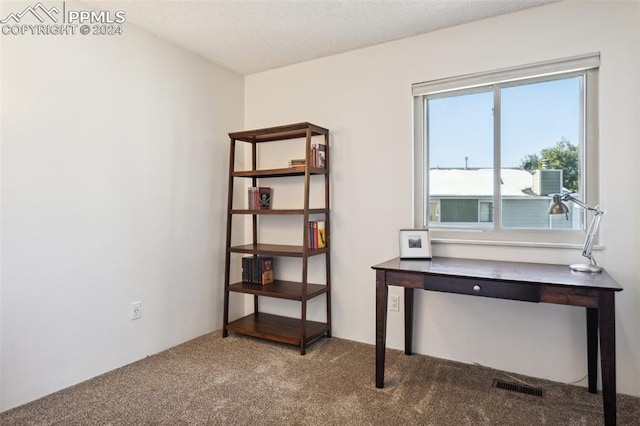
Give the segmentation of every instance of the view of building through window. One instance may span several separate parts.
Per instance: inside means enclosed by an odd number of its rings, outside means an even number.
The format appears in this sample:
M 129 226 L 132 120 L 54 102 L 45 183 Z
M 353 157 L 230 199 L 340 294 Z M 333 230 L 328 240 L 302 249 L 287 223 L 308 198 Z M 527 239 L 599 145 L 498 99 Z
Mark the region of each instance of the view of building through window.
M 571 206 L 568 216 L 548 215 L 552 194 L 571 192 L 579 194 L 581 187 L 581 156 L 584 120 L 584 93 L 583 76 L 579 75 L 526 83 L 506 84 L 427 97 L 425 107 L 427 122 L 429 217 L 429 226 L 441 225 L 472 228 L 497 228 L 532 229 L 583 229 L 581 210 Z

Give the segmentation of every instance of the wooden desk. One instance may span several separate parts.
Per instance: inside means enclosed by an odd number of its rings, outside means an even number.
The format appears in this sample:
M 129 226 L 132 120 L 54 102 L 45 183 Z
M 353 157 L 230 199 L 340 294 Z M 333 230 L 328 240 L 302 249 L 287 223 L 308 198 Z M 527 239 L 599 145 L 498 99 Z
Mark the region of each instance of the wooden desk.
M 404 286 L 405 332 L 405 353 L 409 356 L 412 352 L 413 309 L 413 292 L 415 288 L 427 290 L 513 300 L 581 306 L 586 308 L 588 385 L 589 392 L 597 394 L 597 358 L 599 333 L 605 425 L 616 425 L 615 314 L 614 294 L 623 288 L 605 272 L 593 274 L 572 272 L 568 266 L 559 265 L 433 257 L 431 260 L 401 260 L 397 258 L 371 267 L 376 271 L 376 388 L 384 387 L 384 374 L 388 286 Z

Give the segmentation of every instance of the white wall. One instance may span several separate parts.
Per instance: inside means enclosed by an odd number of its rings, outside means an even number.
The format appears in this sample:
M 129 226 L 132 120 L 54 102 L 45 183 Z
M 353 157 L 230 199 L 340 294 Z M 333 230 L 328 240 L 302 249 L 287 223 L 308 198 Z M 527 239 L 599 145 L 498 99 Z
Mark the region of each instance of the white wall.
M 600 262 L 625 289 L 617 295 L 616 327 L 617 333 L 618 391 L 640 396 L 640 285 L 638 213 L 639 201 L 639 93 L 640 10 L 637 2 L 594 2 L 568 1 L 249 76 L 245 84 L 245 128 L 252 128 L 308 121 L 331 129 L 332 179 L 332 245 L 333 323 L 335 336 L 370 343 L 375 341 L 374 274 L 370 267 L 398 254 L 397 229 L 411 226 L 412 83 L 601 51 L 600 94 L 600 184 L 601 202 L 608 212 L 601 226 L 605 249 L 597 254 Z M 423 292 L 417 295 L 414 346 L 417 352 L 565 382 L 573 382 L 586 374 L 585 312 L 582 308 L 508 301 Z M 440 244 L 434 246 L 435 255 L 558 263 L 571 263 L 579 260 L 579 249 L 567 250 Z M 403 348 L 402 313 L 389 313 L 388 347 Z M 283 303 L 263 303 L 266 309 L 294 314 L 298 311 Z M 311 315 L 321 315 L 321 309 L 315 306 Z M 402 294 L 392 287 L 391 294 Z
M 2 234 L 1 339 L 1 410 L 5 410 L 147 356 L 221 327 L 228 153 L 228 132 L 243 128 L 243 77 L 127 25 L 123 36 L 2 36 L 1 230 Z M 128 318 L 131 301 L 142 301 L 142 318 L 133 322 Z M 25 8 L 23 3 L 4 6 L 2 15 Z

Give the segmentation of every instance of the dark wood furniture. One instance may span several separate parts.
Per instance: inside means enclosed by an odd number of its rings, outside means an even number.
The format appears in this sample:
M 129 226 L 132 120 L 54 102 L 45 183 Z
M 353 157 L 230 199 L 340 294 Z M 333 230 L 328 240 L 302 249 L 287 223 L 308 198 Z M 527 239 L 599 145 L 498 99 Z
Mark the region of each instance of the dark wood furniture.
M 226 337 L 229 331 L 265 339 L 299 346 L 300 353 L 304 354 L 308 343 L 323 335 L 331 336 L 330 271 L 329 164 L 329 130 L 306 122 L 276 127 L 230 133 L 230 151 L 224 297 L 224 314 L 222 336 Z M 236 178 L 251 179 L 251 186 L 258 187 L 261 179 L 272 178 L 296 178 L 303 185 L 302 207 L 297 209 L 250 210 L 234 207 L 234 182 Z M 230 283 L 231 263 L 231 254 L 301 258 L 301 280 L 296 282 L 276 279 L 273 284 L 266 285 L 250 284 L 243 282 Z M 258 159 L 258 144 L 296 139 L 304 142 L 306 164 L 302 167 L 286 167 L 289 158 L 283 158 L 283 167 L 274 169 L 260 169 Z M 298 246 L 273 244 L 260 241 L 258 237 L 259 218 L 274 215 L 298 217 L 298 222 L 292 225 L 298 226 L 302 235 L 302 245 Z M 301 318 L 293 318 L 259 312 L 259 297 L 268 297 L 298 301 L 301 305 Z M 254 312 L 248 316 L 229 322 L 229 292 L 254 295 Z M 232 246 L 233 215 L 250 215 L 252 219 L 252 243 Z M 311 215 L 320 216 L 325 222 L 327 247 L 313 250 L 309 248 L 308 223 Z M 307 279 L 309 257 L 324 254 L 326 283 L 309 283 Z M 326 294 L 326 322 L 307 321 L 307 300 Z M 314 174 L 324 177 L 324 205 L 319 208 L 310 208 L 311 178 Z M 251 144 L 251 169 L 239 171 L 235 170 L 236 147 L 238 141 Z M 313 140 L 326 145 L 325 168 L 312 167 L 310 155 Z M 243 193 L 242 203 L 248 197 Z M 277 190 L 275 197 L 277 203 Z
M 376 271 L 376 387 L 381 389 L 384 385 L 387 305 L 388 285 L 404 287 L 405 329 L 405 353 L 409 356 L 412 352 L 413 304 L 414 289 L 418 289 L 531 302 L 540 302 L 579 306 L 586 307 L 588 383 L 588 392 L 597 393 L 597 372 L 598 338 L 599 334 L 605 425 L 616 424 L 615 314 L 614 303 L 614 294 L 623 288 L 605 272 L 592 274 L 573 272 L 568 266 L 543 264 L 434 257 L 430 260 L 401 260 L 397 258 L 371 267 Z

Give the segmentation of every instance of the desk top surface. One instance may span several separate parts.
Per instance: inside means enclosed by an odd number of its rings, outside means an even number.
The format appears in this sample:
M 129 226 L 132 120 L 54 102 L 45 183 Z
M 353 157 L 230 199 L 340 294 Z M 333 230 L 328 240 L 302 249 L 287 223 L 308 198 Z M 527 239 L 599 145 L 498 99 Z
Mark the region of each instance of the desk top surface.
M 537 284 L 546 284 L 609 290 L 614 291 L 621 291 L 622 287 L 605 271 L 598 273 L 575 272 L 570 270 L 568 265 L 561 265 L 487 260 L 434 257 L 429 260 L 402 260 L 398 257 L 371 267 L 376 270 L 380 270 L 413 273 L 446 277 L 470 278 L 474 279 Z

